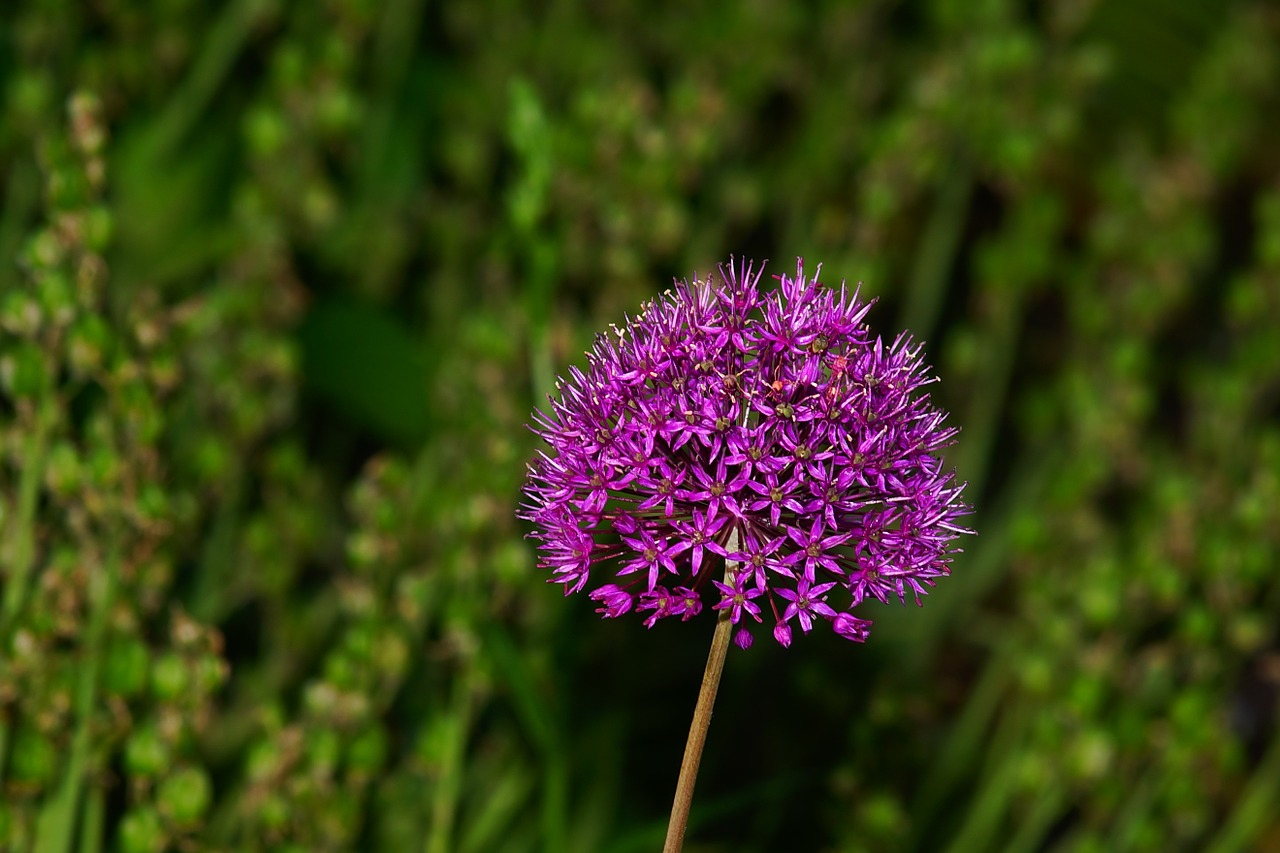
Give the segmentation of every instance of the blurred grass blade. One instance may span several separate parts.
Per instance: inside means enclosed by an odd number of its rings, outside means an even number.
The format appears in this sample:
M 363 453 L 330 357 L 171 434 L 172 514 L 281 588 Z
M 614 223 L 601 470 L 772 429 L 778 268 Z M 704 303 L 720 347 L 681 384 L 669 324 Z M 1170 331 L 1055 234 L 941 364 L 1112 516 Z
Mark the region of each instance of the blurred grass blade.
M 568 768 L 565 762 L 567 750 L 557 723 L 557 712 L 535 687 L 533 675 L 508 635 L 499 626 L 490 624 L 482 628 L 486 650 L 511 690 L 517 712 L 526 731 L 539 749 L 543 775 L 541 789 L 543 812 L 542 822 L 544 849 L 563 850 L 566 846 Z
M 1280 803 L 1280 734 L 1273 733 L 1270 746 L 1226 822 L 1207 848 L 1207 853 L 1229 853 L 1250 848 L 1251 844 L 1257 841 L 1262 831 L 1268 827 L 1275 828 L 1277 803 Z
M 929 341 L 933 338 L 946 300 L 948 283 L 952 275 L 968 216 L 973 181 L 969 170 L 957 156 L 945 180 L 938 191 L 929 220 L 921 237 L 908 283 L 907 295 L 898 327 L 909 330 L 917 340 Z

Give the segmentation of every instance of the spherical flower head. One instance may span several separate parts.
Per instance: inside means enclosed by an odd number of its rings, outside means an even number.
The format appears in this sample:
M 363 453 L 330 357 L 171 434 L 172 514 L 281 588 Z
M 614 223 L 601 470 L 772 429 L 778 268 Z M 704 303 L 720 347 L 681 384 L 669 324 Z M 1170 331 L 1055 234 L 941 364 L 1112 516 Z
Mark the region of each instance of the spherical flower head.
M 706 279 L 680 283 L 595 342 L 584 369 L 571 368 L 533 427 L 548 446 L 531 462 L 520 516 L 533 524 L 542 566 L 567 594 L 587 589 L 605 618 L 637 611 L 649 627 L 665 617 L 691 618 L 701 610 L 705 594 L 716 613 L 728 613 L 740 648 L 751 646 L 751 626 L 769 619 L 776 642 L 789 647 L 794 624 L 804 633 L 825 622 L 840 637 L 865 642 L 871 622 L 849 612 L 866 599 L 919 599 L 949 568 L 968 508 L 940 453 L 957 435 L 923 389 L 935 380 L 921 361 L 921 347 L 904 333 L 887 346 L 863 321 L 871 306 L 843 286 L 828 289 L 799 262 L 795 276 L 782 275 L 772 291 L 759 288 L 763 269 L 731 263 Z

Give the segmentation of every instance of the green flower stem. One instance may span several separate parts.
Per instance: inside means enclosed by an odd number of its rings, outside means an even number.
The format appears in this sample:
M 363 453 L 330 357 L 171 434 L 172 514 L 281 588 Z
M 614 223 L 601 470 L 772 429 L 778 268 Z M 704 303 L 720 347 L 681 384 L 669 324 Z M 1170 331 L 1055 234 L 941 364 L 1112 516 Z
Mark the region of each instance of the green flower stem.
M 7 574 L 0 614 L 0 638 L 8 641 L 12 636 L 15 624 L 26 596 L 28 581 L 35 562 L 36 520 L 40 487 L 44 474 L 44 460 L 47 450 L 49 426 L 56 415 L 52 389 L 46 388 L 37 404 L 31 431 L 27 438 L 22 471 L 19 480 L 17 506 L 12 528 L 8 532 L 9 551 L 5 556 L 8 562 L 2 573 Z M 0 719 L 0 780 L 8 757 L 10 721 Z
M 93 746 L 93 723 L 98 697 L 98 677 L 110 611 L 114 601 L 116 581 L 119 571 L 117 549 L 113 546 L 103 566 L 90 579 L 91 613 L 83 648 L 87 657 L 77 676 L 75 703 L 77 727 L 72 739 L 70 758 L 60 786 L 42 808 L 37 821 L 36 853 L 67 853 L 71 850 L 80 813 L 83 788 L 91 768 L 90 753 Z
M 3 603 L 3 622 L 0 629 L 6 635 L 10 632 L 25 599 L 28 579 L 35 561 L 36 515 L 41 482 L 44 476 L 45 459 L 49 427 L 56 415 L 53 390 L 46 387 L 36 405 L 33 424 L 24 449 L 23 465 L 19 483 L 17 510 L 10 542 L 8 574 Z
M 106 824 L 105 817 L 105 789 L 102 784 L 96 784 L 88 792 L 82 818 L 83 824 L 77 853 L 101 853 Z
M 1280 737 L 1273 736 L 1271 743 L 1262 761 L 1238 798 L 1232 812 L 1215 836 L 1211 845 L 1207 848 L 1210 853 L 1224 853 L 1248 848 L 1250 840 L 1259 840 L 1269 821 L 1273 821 L 1277 802 L 1280 801 Z
M 679 853 L 682 848 L 697 775 L 732 631 L 731 609 L 727 608 L 719 612 L 703 679 L 690 730 L 682 763 L 664 847 L 664 853 Z M 731 554 L 738 549 L 738 533 L 734 528 L 726 547 Z M 725 583 L 731 584 L 736 563 L 726 560 Z
M 452 834 L 461 795 L 464 753 L 476 701 L 478 687 L 474 664 L 464 668 L 464 673 L 456 681 L 447 720 L 451 730 L 442 756 L 431 804 L 431 826 L 424 848 L 427 853 L 446 853 L 454 848 Z

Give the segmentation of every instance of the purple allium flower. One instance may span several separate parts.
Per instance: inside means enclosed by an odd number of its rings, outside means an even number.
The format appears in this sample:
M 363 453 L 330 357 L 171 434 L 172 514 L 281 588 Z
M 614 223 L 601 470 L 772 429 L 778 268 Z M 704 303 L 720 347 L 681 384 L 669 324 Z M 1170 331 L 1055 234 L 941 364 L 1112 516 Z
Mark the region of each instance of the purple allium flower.
M 969 510 L 939 454 L 957 435 L 921 389 L 934 381 L 921 360 L 921 348 L 904 333 L 887 346 L 862 322 L 872 303 L 806 276 L 799 261 L 795 277 L 781 275 L 776 289 L 764 293 L 758 286 L 763 270 L 732 263 L 710 279 L 681 282 L 611 334 L 598 336 L 584 370 L 571 367 L 547 413 L 535 413 L 536 431 L 549 445 L 531 464 L 520 516 L 534 525 L 541 566 L 570 594 L 596 583 L 590 595 L 606 618 L 640 611 L 647 627 L 670 615 L 688 619 L 701 610 L 703 592 L 718 598 L 712 609 L 730 612 L 737 646 L 750 647 L 749 624 L 768 606 L 777 642 L 790 646 L 792 621 L 805 633 L 821 618 L 841 637 L 864 642 L 871 622 L 848 613 L 866 598 L 918 597 L 949 571 L 956 537 L 970 531 L 958 522 Z M 734 565 L 723 583 L 711 577 L 723 573 L 723 559 Z

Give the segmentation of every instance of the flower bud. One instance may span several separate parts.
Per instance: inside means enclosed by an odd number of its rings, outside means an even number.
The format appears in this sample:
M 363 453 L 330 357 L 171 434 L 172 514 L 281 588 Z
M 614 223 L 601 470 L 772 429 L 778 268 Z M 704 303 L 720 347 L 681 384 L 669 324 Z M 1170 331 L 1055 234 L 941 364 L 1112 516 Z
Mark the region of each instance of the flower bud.
M 154 725 L 148 724 L 134 731 L 127 740 L 124 753 L 125 767 L 131 777 L 154 778 L 165 772 L 169 768 L 171 760 L 171 751 L 169 746 L 161 736 Z
M 108 643 L 105 651 L 102 676 L 104 688 L 109 692 L 127 698 L 135 698 L 145 687 L 147 682 L 149 661 L 149 653 L 145 643 L 135 637 L 116 637 Z
M 161 853 L 166 847 L 167 839 L 161 818 L 154 808 L 144 806 L 128 812 L 121 820 L 119 827 L 119 848 L 122 853 Z
M 352 772 L 369 778 L 380 771 L 386 758 L 388 747 L 387 735 L 381 725 L 374 725 L 360 732 L 349 744 L 347 754 L 347 767 Z
M 832 627 L 836 634 L 846 639 L 857 642 L 866 642 L 872 621 L 858 618 L 848 613 L 840 613 L 832 620 Z
M 160 784 L 156 799 L 160 811 L 174 823 L 183 827 L 188 827 L 197 823 L 203 817 L 209 806 L 212 798 L 212 787 L 209 779 L 203 768 L 193 767 L 186 767 L 176 771 Z
M 39 790 L 52 781 L 58 769 L 58 754 L 49 738 L 35 729 L 24 726 L 18 730 L 13 743 L 8 772 L 8 781 L 22 789 Z
M 176 654 L 168 653 L 157 660 L 153 666 L 152 673 L 152 687 L 158 697 L 164 701 L 171 701 L 181 698 L 186 692 L 190 685 L 190 675 L 185 661 Z

